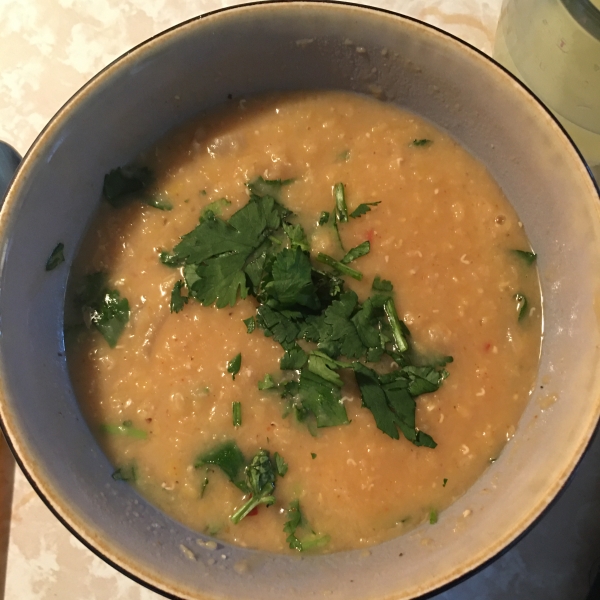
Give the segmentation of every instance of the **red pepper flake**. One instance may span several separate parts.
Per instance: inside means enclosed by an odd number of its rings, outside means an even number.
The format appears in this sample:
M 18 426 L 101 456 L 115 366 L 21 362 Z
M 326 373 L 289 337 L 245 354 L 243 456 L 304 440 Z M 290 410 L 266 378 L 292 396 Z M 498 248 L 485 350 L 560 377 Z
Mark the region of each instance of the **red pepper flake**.
M 376 234 L 374 229 L 369 229 L 365 234 L 365 236 L 370 243 L 372 243 Z
M 487 342 L 484 346 L 484 352 L 488 352 L 491 349 L 492 345 L 490 342 Z
M 258 514 L 258 506 L 256 506 L 245 516 L 254 516 Z

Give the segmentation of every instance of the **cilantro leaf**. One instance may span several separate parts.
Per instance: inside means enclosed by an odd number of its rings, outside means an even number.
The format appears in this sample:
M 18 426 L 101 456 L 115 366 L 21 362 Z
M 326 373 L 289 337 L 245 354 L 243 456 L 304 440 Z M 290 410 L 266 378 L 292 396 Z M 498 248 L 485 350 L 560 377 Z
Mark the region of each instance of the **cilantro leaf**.
M 285 352 L 280 361 L 280 370 L 300 370 L 307 362 L 308 356 L 303 349 L 296 345 Z
M 266 374 L 262 380 L 258 382 L 258 389 L 261 390 L 277 388 L 278 387 L 272 376 L 270 374 Z
M 318 226 L 322 226 L 328 223 L 330 217 L 330 213 L 326 211 L 322 211 L 320 214 L 318 221 Z
M 363 355 L 366 349 L 362 342 L 354 324 L 351 319 L 358 305 L 358 297 L 354 291 L 346 291 L 324 311 L 324 322 L 325 328 L 321 335 L 318 345 L 319 349 L 328 348 L 334 348 L 334 359 L 341 354 L 349 358 L 358 358 Z
M 538 255 L 533 252 L 516 249 L 513 249 L 511 252 L 516 256 L 524 261 L 528 265 L 532 265 L 536 260 Z
M 237 401 L 232 401 L 232 417 L 233 427 L 237 427 L 241 426 L 242 422 L 241 402 Z
M 112 474 L 112 479 L 117 481 L 121 481 L 134 482 L 137 480 L 137 467 L 135 463 L 130 463 L 130 464 L 117 468 Z
M 366 241 L 351 249 L 341 260 L 341 264 L 347 264 L 363 256 L 364 256 L 370 252 L 370 241 Z
M 371 211 L 371 206 L 375 206 L 380 205 L 381 201 L 369 203 L 363 203 L 359 204 L 349 216 L 352 218 L 359 218 L 365 214 Z
M 100 426 L 100 430 L 104 433 L 115 435 L 122 435 L 138 439 L 146 439 L 148 436 L 147 431 L 134 427 L 131 421 L 124 421 L 121 425 L 103 424 Z
M 261 175 L 252 181 L 246 184 L 251 193 L 258 196 L 272 196 L 278 200 L 281 188 L 294 182 L 293 178 L 284 180 L 280 179 L 272 180 L 265 180 Z
M 55 247 L 49 257 L 46 263 L 45 268 L 46 271 L 50 271 L 54 269 L 58 266 L 65 261 L 64 252 L 64 244 L 60 242 Z
M 176 313 L 180 312 L 187 303 L 189 299 L 188 297 L 181 294 L 181 291 L 184 286 L 184 282 L 182 280 L 178 280 L 174 285 L 173 289 L 171 293 L 170 306 L 170 311 L 171 313 L 175 312 Z
M 244 324 L 246 325 L 247 331 L 250 334 L 254 332 L 256 326 L 256 322 L 254 317 L 250 317 L 246 319 L 243 319 Z
M 378 276 L 376 276 L 373 282 L 372 287 L 373 290 L 383 292 L 393 292 L 393 286 L 391 282 L 387 280 L 383 280 Z
M 307 254 L 297 246 L 293 249 L 284 249 L 276 255 L 271 268 L 271 280 L 265 286 L 265 293 L 269 296 L 268 305 L 273 305 L 272 299 L 277 307 L 291 307 L 295 305 L 303 306 L 317 310 L 320 305 L 312 279 L 312 269 L 308 252 Z
M 359 281 L 362 280 L 363 275 L 358 271 L 349 267 L 341 262 L 337 261 L 330 256 L 319 252 L 317 255 L 317 260 L 322 263 L 327 265 L 333 268 L 341 274 L 348 275 L 355 279 Z
M 159 259 L 161 263 L 167 266 L 174 268 L 182 265 L 183 261 L 176 255 L 162 250 L 159 254 Z
M 289 545 L 290 549 L 294 549 L 301 552 L 325 545 L 330 541 L 330 536 L 326 535 L 317 535 L 312 529 L 304 517 L 300 509 L 299 499 L 293 499 L 290 503 L 287 513 L 287 521 L 285 522 L 283 531 L 288 534 L 286 541 Z M 301 540 L 297 536 L 297 529 L 302 529 L 308 532 Z
M 280 477 L 284 477 L 288 470 L 288 465 L 282 457 L 276 451 L 273 458 L 274 458 L 277 473 Z
M 104 178 L 103 189 L 103 194 L 105 198 L 113 207 L 117 208 L 123 206 L 132 194 L 146 189 L 153 181 L 153 176 L 151 171 L 147 167 L 143 167 L 132 165 L 123 167 L 119 167 L 110 171 Z
M 420 139 L 415 139 L 409 144 L 410 146 L 421 147 L 425 147 L 430 145 L 433 144 L 433 140 L 424 138 Z
M 293 347 L 300 331 L 300 327 L 290 318 L 283 312 L 275 310 L 266 305 L 261 305 L 257 310 L 257 315 L 256 320 L 257 324 L 264 332 L 265 336 L 272 338 L 286 349 Z
M 220 216 L 224 208 L 231 205 L 231 201 L 226 198 L 221 198 L 217 200 L 210 203 L 203 207 L 201 211 L 200 222 L 201 224 L 205 219 L 209 212 L 214 216 Z
M 345 197 L 345 189 L 344 184 L 340 182 L 335 184 L 333 190 L 334 197 L 335 203 L 335 216 L 336 222 L 344 223 L 348 221 L 348 211 L 346 202 Z
M 312 351 L 308 357 L 308 370 L 312 373 L 319 376 L 324 380 L 337 387 L 342 388 L 343 382 L 336 369 L 343 368 L 349 368 L 353 365 L 349 363 L 345 363 L 332 359 L 324 353 L 317 351 Z
M 299 395 L 302 407 L 313 414 L 316 419 L 317 427 L 328 427 L 347 424 L 350 422 L 347 416 L 346 410 L 341 400 L 341 393 L 339 387 L 333 385 L 328 381 L 304 368 L 301 372 L 299 384 Z
M 240 475 L 245 463 L 245 459 L 241 451 L 234 440 L 227 440 L 199 456 L 193 465 L 196 469 L 209 464 L 219 467 L 229 479 L 233 483 L 240 487 Z M 242 481 L 242 488 L 245 489 Z
M 242 357 L 241 353 L 238 353 L 235 357 L 228 362 L 227 367 L 227 372 L 232 374 L 232 379 L 235 380 L 235 376 L 238 374 L 241 367 Z
M 299 248 L 302 250 L 307 252 L 310 251 L 310 244 L 302 226 L 298 224 L 292 225 L 286 222 L 283 222 L 283 228 L 290 241 L 291 248 Z
M 268 506 L 272 505 L 276 499 L 273 495 L 275 487 L 276 471 L 270 458 L 269 450 L 260 449 L 252 459 L 250 465 L 245 468 L 245 481 L 248 491 L 252 494 L 251 498 L 238 509 L 230 518 L 233 523 L 237 524 L 255 508 L 261 504 Z
M 149 205 L 160 210 L 166 211 L 170 211 L 173 209 L 173 205 L 166 195 L 161 193 L 156 193 L 152 194 L 145 194 L 140 198 L 144 203 Z

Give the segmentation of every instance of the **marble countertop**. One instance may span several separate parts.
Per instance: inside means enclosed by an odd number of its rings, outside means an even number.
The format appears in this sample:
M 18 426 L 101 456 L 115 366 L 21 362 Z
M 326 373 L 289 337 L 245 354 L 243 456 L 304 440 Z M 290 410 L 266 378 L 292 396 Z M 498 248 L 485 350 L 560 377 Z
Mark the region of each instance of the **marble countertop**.
M 179 22 L 211 10 L 237 3 L 224 0 L 0 0 L 0 137 L 23 154 L 54 113 L 96 72 L 134 45 Z M 600 562 L 600 439 L 596 438 L 568 488 L 528 534 L 498 560 L 451 589 L 435 596 L 436 600 L 584 600 Z M 0 437 L 0 600 L 5 577 L 5 600 L 87 599 L 92 600 L 149 600 L 161 597 L 123 576 L 90 552 L 59 523 L 37 496 L 17 467 L 15 471 L 11 456 Z M 502 0 L 377 0 L 366 3 L 414 16 L 445 29 L 490 54 Z

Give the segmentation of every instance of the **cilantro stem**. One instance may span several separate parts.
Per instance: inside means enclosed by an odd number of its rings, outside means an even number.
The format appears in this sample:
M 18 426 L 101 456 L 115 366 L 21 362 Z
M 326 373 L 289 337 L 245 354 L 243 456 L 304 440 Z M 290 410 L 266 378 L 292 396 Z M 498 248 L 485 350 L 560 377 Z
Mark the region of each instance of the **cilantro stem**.
M 348 211 L 345 196 L 344 184 L 340 182 L 334 185 L 334 196 L 336 207 L 336 213 L 337 221 L 343 223 L 348 221 Z
M 359 281 L 362 280 L 363 274 L 356 270 L 351 268 L 344 264 L 336 260 L 330 256 L 322 253 L 317 253 L 317 259 L 318 261 L 331 267 L 341 273 L 349 276 Z
M 268 495 L 264 496 L 259 496 L 258 498 L 252 497 L 229 518 L 236 525 L 256 507 L 261 504 L 270 505 L 274 503 L 275 499 L 274 495 Z
M 408 350 L 408 343 L 402 331 L 399 319 L 393 298 L 388 298 L 384 304 L 384 310 L 390 324 L 395 343 L 399 352 L 404 352 Z

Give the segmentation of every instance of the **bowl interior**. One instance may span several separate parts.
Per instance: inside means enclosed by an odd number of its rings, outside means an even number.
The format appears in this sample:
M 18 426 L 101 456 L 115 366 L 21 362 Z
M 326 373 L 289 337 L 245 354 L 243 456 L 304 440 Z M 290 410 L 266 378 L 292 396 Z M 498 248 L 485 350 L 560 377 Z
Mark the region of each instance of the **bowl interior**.
M 326 594 L 333 599 L 410 598 L 443 586 L 484 563 L 522 533 L 537 518 L 568 479 L 595 430 L 600 404 L 598 299 L 600 262 L 598 194 L 576 151 L 550 116 L 518 83 L 476 51 L 430 27 L 397 15 L 352 5 L 298 2 L 250 5 L 215 13 L 189 22 L 146 43 L 107 68 L 62 109 L 29 151 L 1 214 L 0 329 L 0 366 L 3 382 L 0 417 L 25 472 L 52 508 L 77 535 L 113 564 L 160 591 L 180 597 L 290 599 Z M 227 546 L 202 545 L 207 539 L 173 521 L 139 497 L 132 488 L 111 479 L 112 469 L 83 420 L 70 384 L 64 356 L 63 307 L 69 265 L 98 206 L 104 173 L 130 160 L 172 128 L 202 110 L 227 100 L 267 90 L 342 89 L 376 96 L 413 111 L 445 129 L 486 165 L 518 212 L 538 257 L 545 311 L 545 335 L 538 382 L 513 441 L 471 490 L 441 515 L 436 527 L 425 525 L 407 535 L 370 549 L 317 557 L 287 557 Z M 65 243 L 67 262 L 60 269 L 46 274 L 43 264 L 58 241 Z

